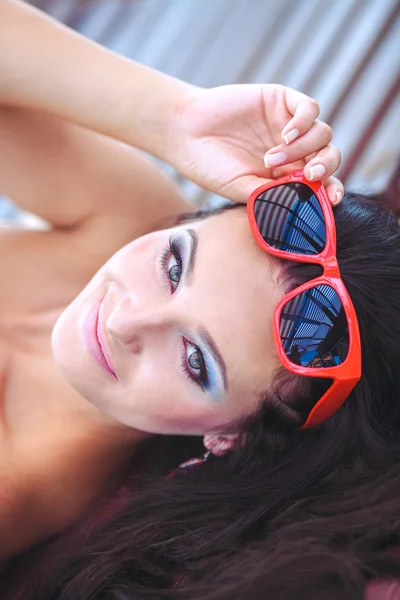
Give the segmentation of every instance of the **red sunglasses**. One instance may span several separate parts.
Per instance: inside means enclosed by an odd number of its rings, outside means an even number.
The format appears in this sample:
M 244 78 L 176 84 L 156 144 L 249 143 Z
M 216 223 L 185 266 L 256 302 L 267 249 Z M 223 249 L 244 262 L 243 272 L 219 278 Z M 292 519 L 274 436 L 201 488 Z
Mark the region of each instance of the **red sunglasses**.
M 259 187 L 250 196 L 247 207 L 251 230 L 260 248 L 269 254 L 284 259 L 321 265 L 324 271 L 322 275 L 296 288 L 284 296 L 275 308 L 273 331 L 278 356 L 284 368 L 298 375 L 332 379 L 332 384 L 312 409 L 301 429 L 308 428 L 323 423 L 339 409 L 361 377 L 361 347 L 359 329 L 356 314 L 349 295 L 341 278 L 336 256 L 336 233 L 334 217 L 329 199 L 321 182 L 308 182 L 301 170 L 296 170 L 289 175 Z

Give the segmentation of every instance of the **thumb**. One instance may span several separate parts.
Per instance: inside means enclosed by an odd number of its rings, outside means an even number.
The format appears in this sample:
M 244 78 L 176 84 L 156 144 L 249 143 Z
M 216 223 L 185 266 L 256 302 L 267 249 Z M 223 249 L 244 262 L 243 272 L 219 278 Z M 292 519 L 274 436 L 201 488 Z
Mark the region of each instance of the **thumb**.
M 232 201 L 240 203 L 247 203 L 249 196 L 258 188 L 266 184 L 271 182 L 271 179 L 260 177 L 253 175 L 243 175 L 245 176 L 240 176 L 225 186 L 218 192 L 222 195 Z

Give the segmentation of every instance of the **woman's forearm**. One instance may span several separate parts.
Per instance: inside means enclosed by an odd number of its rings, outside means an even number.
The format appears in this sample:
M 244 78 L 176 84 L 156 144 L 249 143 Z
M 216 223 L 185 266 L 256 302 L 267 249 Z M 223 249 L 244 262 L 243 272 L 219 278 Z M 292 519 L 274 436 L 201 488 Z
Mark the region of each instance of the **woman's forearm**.
M 190 85 L 148 68 L 115 54 L 78 34 L 30 6 L 17 0 L 0 0 L 0 103 L 46 111 L 65 118 L 83 126 L 130 144 L 161 158 L 167 159 L 171 129 L 178 104 Z

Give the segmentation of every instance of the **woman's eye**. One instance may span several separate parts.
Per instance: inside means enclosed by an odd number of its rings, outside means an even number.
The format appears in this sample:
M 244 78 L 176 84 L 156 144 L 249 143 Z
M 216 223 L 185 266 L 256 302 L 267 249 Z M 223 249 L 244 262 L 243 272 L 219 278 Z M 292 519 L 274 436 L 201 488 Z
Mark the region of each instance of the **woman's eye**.
M 183 271 L 183 262 L 178 240 L 174 238 L 170 239 L 169 247 L 162 254 L 160 260 L 162 274 L 165 278 L 170 288 L 171 293 L 174 293 L 180 282 Z
M 177 285 L 179 284 L 182 273 L 182 268 L 181 266 L 174 255 L 171 255 L 168 261 L 167 266 L 168 274 L 170 279 L 173 284 L 177 284 L 173 288 L 176 289 Z
M 206 389 L 209 381 L 207 369 L 202 351 L 186 338 L 183 338 L 184 348 L 184 352 L 182 358 L 182 367 L 185 373 L 189 378 L 200 386 L 203 391 Z

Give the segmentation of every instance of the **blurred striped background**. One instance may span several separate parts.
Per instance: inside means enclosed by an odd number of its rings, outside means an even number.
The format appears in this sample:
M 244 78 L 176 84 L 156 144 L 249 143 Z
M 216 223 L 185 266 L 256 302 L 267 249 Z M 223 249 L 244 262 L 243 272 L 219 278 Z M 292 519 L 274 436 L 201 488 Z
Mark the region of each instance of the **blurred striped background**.
M 208 87 L 231 83 L 275 82 L 294 87 L 316 98 L 321 105 L 321 117 L 333 127 L 335 144 L 341 149 L 343 159 L 339 175 L 348 187 L 360 190 L 379 191 L 385 188 L 398 162 L 400 151 L 400 0 L 35 0 L 34 4 L 89 37 L 124 55 L 150 66 L 198 85 Z M 185 181 L 166 165 L 161 166 L 177 179 L 188 196 L 197 204 L 214 202 L 214 198 L 190 182 Z

